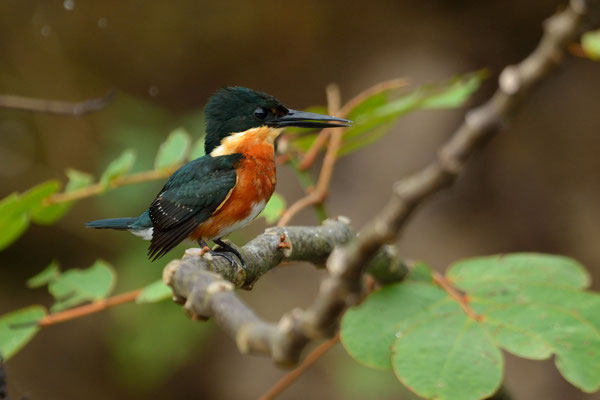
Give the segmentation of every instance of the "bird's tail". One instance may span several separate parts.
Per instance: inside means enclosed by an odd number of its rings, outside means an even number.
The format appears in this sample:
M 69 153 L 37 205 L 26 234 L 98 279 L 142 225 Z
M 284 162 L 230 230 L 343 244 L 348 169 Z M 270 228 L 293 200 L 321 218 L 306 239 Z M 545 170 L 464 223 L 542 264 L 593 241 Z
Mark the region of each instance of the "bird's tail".
M 132 228 L 132 226 L 139 218 L 113 218 L 111 219 L 107 219 L 92 221 L 85 224 L 87 228 L 104 229 L 111 229 L 124 230 Z

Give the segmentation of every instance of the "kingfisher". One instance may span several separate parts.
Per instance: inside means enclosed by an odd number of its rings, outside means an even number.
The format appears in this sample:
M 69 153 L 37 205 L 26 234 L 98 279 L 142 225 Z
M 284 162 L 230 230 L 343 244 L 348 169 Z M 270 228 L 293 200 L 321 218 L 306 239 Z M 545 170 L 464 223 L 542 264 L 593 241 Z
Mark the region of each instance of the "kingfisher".
M 235 265 L 231 253 L 237 257 L 245 269 L 246 264 L 238 251 L 221 239 L 228 234 L 243 227 L 259 215 L 274 192 L 276 181 L 276 167 L 274 155 L 274 143 L 285 127 L 324 128 L 349 126 L 351 121 L 331 116 L 290 109 L 271 95 L 243 87 L 227 87 L 214 94 L 205 107 L 206 134 L 205 139 L 205 155 L 186 163 L 173 173 L 147 209 L 139 217 L 104 219 L 85 223 L 89 228 L 125 230 L 150 241 L 148 256 L 152 261 L 159 259 L 184 240 L 190 238 L 212 254 L 223 256 Z M 219 246 L 217 250 L 208 249 L 207 241 L 212 241 Z

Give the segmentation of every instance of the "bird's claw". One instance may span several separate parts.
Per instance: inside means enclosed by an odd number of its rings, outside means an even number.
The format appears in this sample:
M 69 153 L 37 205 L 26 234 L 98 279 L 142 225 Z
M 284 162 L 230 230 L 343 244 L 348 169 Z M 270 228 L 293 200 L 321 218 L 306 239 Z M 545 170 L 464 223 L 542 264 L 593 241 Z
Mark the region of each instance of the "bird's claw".
M 247 267 L 243 259 L 238 257 L 235 253 L 231 252 L 226 249 L 221 248 L 217 248 L 210 253 L 215 256 L 220 256 L 228 260 L 230 263 L 232 267 L 236 265 L 236 261 L 234 258 L 234 256 L 238 258 L 243 269 L 246 271 Z

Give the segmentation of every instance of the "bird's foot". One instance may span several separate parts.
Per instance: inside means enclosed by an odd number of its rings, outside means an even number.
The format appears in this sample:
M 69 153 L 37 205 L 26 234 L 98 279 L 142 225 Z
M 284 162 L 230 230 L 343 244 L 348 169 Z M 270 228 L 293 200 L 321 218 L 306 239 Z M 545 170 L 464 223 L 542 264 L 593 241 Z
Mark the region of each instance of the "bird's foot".
M 212 240 L 220 247 L 210 252 L 214 255 L 222 256 L 230 261 L 231 265 L 233 266 L 235 265 L 235 261 L 231 255 L 232 252 L 239 260 L 243 269 L 247 271 L 247 266 L 244 260 L 239 251 L 230 245 L 220 239 L 215 239 L 217 240 Z

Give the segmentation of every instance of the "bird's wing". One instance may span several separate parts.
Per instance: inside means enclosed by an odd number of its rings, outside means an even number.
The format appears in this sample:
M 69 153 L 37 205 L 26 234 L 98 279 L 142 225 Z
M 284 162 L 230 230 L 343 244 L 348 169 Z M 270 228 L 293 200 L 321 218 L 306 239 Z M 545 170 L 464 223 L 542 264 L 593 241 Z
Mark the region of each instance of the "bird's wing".
M 186 238 L 219 207 L 236 184 L 237 175 L 234 166 L 242 156 L 241 153 L 217 157 L 204 156 L 184 165 L 171 176 L 161 191 L 149 207 L 149 213 L 153 226 L 153 233 L 148 254 L 151 259 L 155 260 L 161 257 Z

